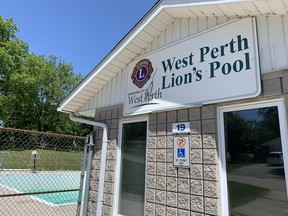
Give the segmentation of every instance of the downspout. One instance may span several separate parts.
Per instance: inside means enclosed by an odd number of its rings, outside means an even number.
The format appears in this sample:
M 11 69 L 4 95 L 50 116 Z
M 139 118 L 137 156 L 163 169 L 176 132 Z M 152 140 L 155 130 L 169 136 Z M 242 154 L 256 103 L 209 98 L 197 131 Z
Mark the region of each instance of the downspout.
M 100 166 L 99 183 L 98 192 L 97 207 L 96 216 L 100 216 L 102 215 L 102 211 L 104 192 L 104 182 L 105 178 L 106 158 L 107 152 L 108 132 L 108 128 L 107 124 L 79 118 L 75 117 L 74 114 L 70 113 L 70 119 L 73 121 L 102 128 L 103 130 L 102 146 L 101 159 Z M 91 174 L 93 151 L 89 151 L 89 155 L 87 167 L 87 168 L 91 169 L 89 171 Z M 87 216 L 88 203 L 88 199 L 85 204 L 85 199 L 84 201 L 83 212 L 83 216 Z M 86 181 L 85 195 L 88 194 L 89 190 L 89 184 L 87 185 L 88 180 L 87 179 L 90 179 L 90 176 L 86 176 Z M 84 212 L 84 208 L 85 210 L 87 212 Z M 88 174 L 88 169 L 87 172 Z

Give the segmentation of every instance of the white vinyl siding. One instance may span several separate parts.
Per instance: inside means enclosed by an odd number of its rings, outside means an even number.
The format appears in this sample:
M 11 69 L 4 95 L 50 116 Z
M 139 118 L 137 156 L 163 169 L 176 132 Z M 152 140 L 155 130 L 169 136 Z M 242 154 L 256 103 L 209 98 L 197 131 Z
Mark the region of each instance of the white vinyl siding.
M 256 17 L 258 37 L 261 73 L 265 73 L 288 68 L 288 15 L 276 16 L 266 16 L 262 15 Z M 159 36 L 152 41 L 146 48 L 143 48 L 143 44 L 139 41 L 133 40 L 133 44 L 127 47 L 135 51 L 141 49 L 141 55 L 154 51 L 160 48 L 201 32 L 233 19 L 233 18 L 222 17 L 218 18 L 213 17 L 187 18 L 175 19 L 173 23 L 167 26 L 166 30 L 161 32 L 158 31 L 157 25 L 166 25 L 164 18 L 167 17 L 171 22 L 170 17 L 167 13 L 166 16 L 161 19 L 158 18 L 151 23 L 155 23 L 154 27 L 147 28 L 146 37 L 150 28 L 154 32 L 158 32 Z M 84 106 L 83 106 L 81 110 L 91 110 L 118 105 L 124 103 L 124 97 L 126 89 L 127 76 L 128 70 L 126 65 L 122 71 L 112 78 L 112 80 Z

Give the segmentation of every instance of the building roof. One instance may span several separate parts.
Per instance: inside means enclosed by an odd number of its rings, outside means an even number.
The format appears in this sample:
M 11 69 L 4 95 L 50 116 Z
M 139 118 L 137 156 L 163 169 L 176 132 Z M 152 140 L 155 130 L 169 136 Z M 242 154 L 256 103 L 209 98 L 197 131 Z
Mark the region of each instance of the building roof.
M 288 10 L 288 0 L 163 0 L 159 0 L 147 13 L 123 38 L 108 54 L 82 81 L 59 105 L 58 111 L 70 113 L 79 113 L 93 116 L 95 111 L 90 112 L 85 112 L 85 106 L 91 99 L 96 94 L 100 91 L 119 73 L 135 59 L 140 56 L 142 51 L 159 36 L 161 32 L 168 28 L 169 25 L 179 18 L 207 18 L 212 17 L 216 18 L 225 17 L 244 17 L 264 15 L 276 15 L 287 14 Z

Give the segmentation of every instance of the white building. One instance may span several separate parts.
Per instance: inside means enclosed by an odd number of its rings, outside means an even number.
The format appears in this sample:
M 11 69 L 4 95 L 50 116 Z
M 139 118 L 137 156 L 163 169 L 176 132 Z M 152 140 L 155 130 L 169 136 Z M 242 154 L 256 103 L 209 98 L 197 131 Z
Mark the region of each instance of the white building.
M 96 134 L 91 176 L 88 207 L 88 215 L 138 215 L 187 215 L 192 216 L 225 215 L 288 215 L 287 193 L 288 173 L 287 121 L 288 65 L 288 0 L 163 0 L 158 1 L 155 5 L 59 106 L 59 111 L 92 117 L 103 126 L 107 125 L 108 143 L 101 127 L 95 127 Z M 273 158 L 269 160 L 284 160 L 284 166 L 267 166 L 269 147 L 264 144 L 276 139 L 280 140 L 278 148 L 283 152 L 283 158 Z

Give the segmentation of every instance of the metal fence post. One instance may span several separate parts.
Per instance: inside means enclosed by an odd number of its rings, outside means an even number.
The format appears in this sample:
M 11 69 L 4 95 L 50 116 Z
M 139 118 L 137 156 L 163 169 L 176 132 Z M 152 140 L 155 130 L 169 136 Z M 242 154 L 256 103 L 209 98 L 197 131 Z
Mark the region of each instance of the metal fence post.
M 89 191 L 90 180 L 92 164 L 93 155 L 94 145 L 94 132 L 91 132 L 89 138 L 89 150 L 88 159 L 86 175 L 86 180 L 85 187 L 86 185 L 84 196 L 83 214 L 83 216 L 86 216 L 88 211 L 88 207 Z
M 81 165 L 81 169 L 80 184 L 78 199 L 77 206 L 77 211 L 76 216 L 80 216 L 81 208 L 82 198 L 83 186 L 85 174 L 86 160 L 87 151 L 88 139 L 89 139 L 87 135 L 87 138 L 84 144 L 84 149 L 82 161 Z

